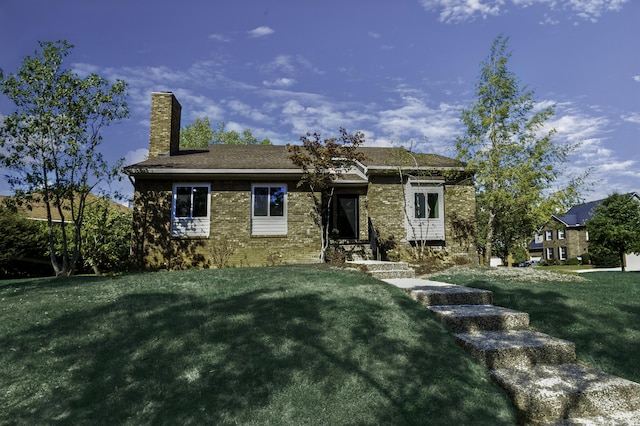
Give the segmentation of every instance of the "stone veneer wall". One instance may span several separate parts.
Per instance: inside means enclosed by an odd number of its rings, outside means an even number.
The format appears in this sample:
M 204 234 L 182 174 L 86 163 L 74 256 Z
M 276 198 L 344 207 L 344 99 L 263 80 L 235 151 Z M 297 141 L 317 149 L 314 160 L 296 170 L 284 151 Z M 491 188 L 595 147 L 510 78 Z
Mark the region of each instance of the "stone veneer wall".
M 396 243 L 406 241 L 404 202 L 404 196 L 403 187 L 398 181 L 398 176 L 371 176 L 370 181 L 367 198 L 367 210 L 378 235 L 378 239 L 382 242 L 392 240 Z
M 234 251 L 229 261 L 229 266 L 261 266 L 279 263 L 302 263 L 317 262 L 319 258 L 320 242 L 319 231 L 310 216 L 312 205 L 308 193 L 296 188 L 296 181 L 286 182 L 288 189 L 288 233 L 282 236 L 251 236 L 251 181 L 211 181 L 211 219 L 210 236 L 206 238 L 170 238 L 170 231 L 173 182 L 137 179 L 134 212 L 133 255 L 139 267 L 151 269 L 181 269 L 191 267 L 212 267 L 211 254 L 212 246 L 228 244 Z
M 476 243 L 477 231 L 475 190 L 474 185 L 446 184 L 444 189 L 445 209 L 445 227 L 446 245 L 452 255 L 467 257 L 469 262 L 477 265 L 478 259 Z

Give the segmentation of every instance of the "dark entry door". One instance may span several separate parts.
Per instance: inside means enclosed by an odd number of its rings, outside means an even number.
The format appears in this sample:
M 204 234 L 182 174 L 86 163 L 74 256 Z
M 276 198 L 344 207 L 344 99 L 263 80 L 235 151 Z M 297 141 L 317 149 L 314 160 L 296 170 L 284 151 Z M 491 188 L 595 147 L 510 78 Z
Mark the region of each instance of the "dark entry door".
M 358 201 L 358 195 L 339 194 L 336 200 L 335 224 L 334 229 L 337 229 L 338 233 L 338 238 L 343 239 L 357 239 L 358 237 L 359 226 L 358 221 L 359 216 Z

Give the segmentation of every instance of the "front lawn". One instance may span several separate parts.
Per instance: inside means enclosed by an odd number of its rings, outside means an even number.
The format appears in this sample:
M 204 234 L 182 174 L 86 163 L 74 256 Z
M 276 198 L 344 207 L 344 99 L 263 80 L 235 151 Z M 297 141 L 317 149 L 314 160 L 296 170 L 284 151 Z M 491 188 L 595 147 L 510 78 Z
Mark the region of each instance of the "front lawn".
M 431 314 L 398 289 L 355 272 L 304 267 L 261 268 L 149 273 L 115 278 L 81 277 L 63 280 L 0 281 L 0 424 L 296 424 L 515 424 L 514 411 L 506 395 L 489 381 L 487 372 L 454 343 L 454 339 Z
M 494 304 L 530 313 L 531 326 L 545 333 L 575 342 L 578 359 L 607 372 L 635 381 L 640 382 L 640 304 L 640 272 L 595 272 L 574 276 L 544 272 L 545 268 L 497 268 L 505 270 L 491 272 L 481 268 L 455 268 L 429 278 L 436 280 L 494 291 Z

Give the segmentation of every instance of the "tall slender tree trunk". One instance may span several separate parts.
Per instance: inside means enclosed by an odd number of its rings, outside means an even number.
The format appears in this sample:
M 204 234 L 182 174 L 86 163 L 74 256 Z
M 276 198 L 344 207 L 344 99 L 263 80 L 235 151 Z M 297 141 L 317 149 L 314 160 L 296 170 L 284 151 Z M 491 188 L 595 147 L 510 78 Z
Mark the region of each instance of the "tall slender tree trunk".
M 495 213 L 494 212 L 493 206 L 490 206 L 489 211 L 489 215 L 487 223 L 487 227 L 485 247 L 485 266 L 491 266 L 492 248 L 492 243 L 494 232 Z

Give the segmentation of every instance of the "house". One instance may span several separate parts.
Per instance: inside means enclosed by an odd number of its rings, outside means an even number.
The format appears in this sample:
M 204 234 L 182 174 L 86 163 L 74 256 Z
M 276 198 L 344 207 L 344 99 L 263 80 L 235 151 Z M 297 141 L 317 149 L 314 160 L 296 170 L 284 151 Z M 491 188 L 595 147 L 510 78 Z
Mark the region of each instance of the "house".
M 575 258 L 589 252 L 589 234 L 586 223 L 591 218 L 596 207 L 602 203 L 605 199 L 601 199 L 571 207 L 564 215 L 552 215 L 551 219 L 545 224 L 541 231 L 530 245 L 530 253 L 541 246 L 537 242 L 541 241 L 542 259 L 547 262 L 564 261 Z M 630 193 L 637 199 L 640 203 L 640 196 L 636 193 Z
M 179 139 L 181 106 L 172 93 L 152 93 L 149 154 L 148 160 L 124 168 L 135 186 L 134 205 L 133 253 L 142 268 L 210 266 L 212 254 L 226 252 L 231 266 L 253 266 L 270 264 L 280 259 L 288 263 L 317 262 L 320 250 L 320 233 L 311 215 L 312 205 L 309 189 L 298 184 L 303 172 L 291 162 L 286 146 L 258 145 L 213 145 L 201 150 L 180 150 Z M 475 194 L 472 176 L 465 172 L 463 163 L 435 154 L 412 154 L 403 149 L 361 147 L 365 160 L 343 174 L 335 184 L 335 193 L 329 210 L 331 239 L 342 244 L 357 244 L 370 246 L 376 258 L 384 257 L 384 249 L 396 245 L 408 245 L 420 242 L 442 250 L 467 262 L 477 262 L 475 242 Z
M 590 219 L 594 210 L 604 200 L 598 200 L 571 207 L 564 215 L 552 215 L 551 219 L 543 226 L 540 234 L 536 238 L 542 240 L 542 260 L 549 262 L 560 261 L 565 261 L 569 259 L 576 258 L 588 252 L 588 242 L 589 238 L 588 231 L 586 227 L 586 221 Z

